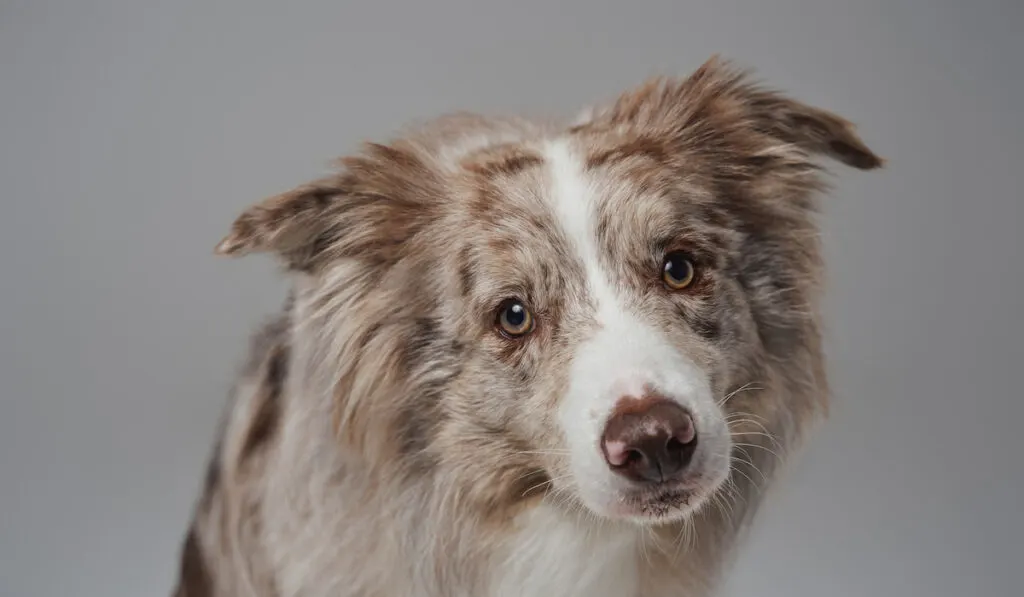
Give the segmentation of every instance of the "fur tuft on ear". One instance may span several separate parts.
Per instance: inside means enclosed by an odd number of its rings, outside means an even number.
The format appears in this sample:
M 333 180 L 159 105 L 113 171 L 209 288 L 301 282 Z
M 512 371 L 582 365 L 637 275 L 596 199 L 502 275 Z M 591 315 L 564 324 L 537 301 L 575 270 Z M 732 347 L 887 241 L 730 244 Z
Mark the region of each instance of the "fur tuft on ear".
M 292 270 L 309 271 L 330 258 L 348 257 L 368 259 L 378 263 L 390 263 L 399 257 L 406 241 L 426 223 L 424 205 L 440 196 L 436 183 L 437 176 L 420 156 L 415 146 L 405 143 L 390 145 L 369 143 L 361 154 L 340 159 L 341 172 L 265 200 L 247 209 L 235 220 L 229 233 L 216 247 L 217 254 L 239 256 L 257 252 L 271 252 L 282 258 Z
M 853 167 L 867 170 L 881 167 L 886 162 L 874 153 L 858 136 L 853 125 L 839 116 L 794 100 L 779 92 L 763 87 L 752 78 L 749 71 L 740 69 L 715 55 L 685 79 L 656 78 L 622 96 L 606 110 L 598 111 L 585 126 L 625 126 L 646 129 L 653 135 L 674 138 L 680 143 L 714 143 L 716 139 L 737 141 L 744 146 L 751 146 L 752 134 L 767 138 L 770 144 L 788 144 L 806 153 L 825 155 Z
M 272 197 L 248 208 L 234 222 L 229 233 L 216 247 L 215 252 L 222 255 L 240 256 L 256 252 L 275 252 L 287 255 L 301 249 L 327 227 L 327 214 L 332 204 L 342 192 L 337 178 L 318 181 Z

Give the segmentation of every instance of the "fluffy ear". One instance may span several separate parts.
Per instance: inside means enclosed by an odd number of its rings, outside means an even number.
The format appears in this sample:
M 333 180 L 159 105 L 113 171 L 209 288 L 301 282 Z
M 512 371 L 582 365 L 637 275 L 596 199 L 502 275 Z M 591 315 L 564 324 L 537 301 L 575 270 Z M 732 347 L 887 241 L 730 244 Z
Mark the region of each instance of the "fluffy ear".
M 880 168 L 885 164 L 885 160 L 874 153 L 858 136 L 852 123 L 830 112 L 807 105 L 770 91 L 751 89 L 748 96 L 752 119 L 765 127 L 767 132 L 776 138 L 800 147 L 809 152 L 826 155 L 849 166 L 864 170 Z
M 754 137 L 761 137 L 761 143 L 790 145 L 810 154 L 825 155 L 858 169 L 874 169 L 884 165 L 884 160 L 878 156 L 860 139 L 851 123 L 834 114 L 793 100 L 778 92 L 762 87 L 751 79 L 748 72 L 735 68 L 715 55 L 684 80 L 656 79 L 622 96 L 609 108 L 595 115 L 591 123 L 615 126 L 627 125 L 646 129 L 658 136 L 668 135 L 682 143 L 690 144 L 729 141 L 756 151 L 762 149 Z
M 269 198 L 246 209 L 234 222 L 229 233 L 216 247 L 216 253 L 224 255 L 240 256 L 255 252 L 274 252 L 287 257 L 306 250 L 328 226 L 333 205 L 339 202 L 343 191 L 337 179 L 324 179 Z
M 335 176 L 322 179 L 268 199 L 245 210 L 235 221 L 229 233 L 216 247 L 217 254 L 240 256 L 256 252 L 272 252 L 284 260 L 291 269 L 308 270 L 330 258 L 353 257 L 370 259 L 377 262 L 393 260 L 401 250 L 404 242 L 424 224 L 425 203 L 437 197 L 436 178 L 411 147 L 369 144 L 361 155 L 341 159 L 342 171 Z

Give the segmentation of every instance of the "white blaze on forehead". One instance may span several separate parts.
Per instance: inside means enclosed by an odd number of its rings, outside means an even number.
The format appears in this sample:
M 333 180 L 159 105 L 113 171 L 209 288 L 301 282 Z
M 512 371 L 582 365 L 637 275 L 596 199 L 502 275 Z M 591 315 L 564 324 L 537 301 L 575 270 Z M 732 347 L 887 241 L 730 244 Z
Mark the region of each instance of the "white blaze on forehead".
M 671 350 L 659 333 L 633 314 L 627 300 L 629 290 L 616 283 L 607 257 L 599 245 L 597 236 L 599 205 L 602 193 L 595 181 L 583 168 L 582 162 L 568 140 L 551 141 L 546 147 L 545 156 L 551 182 L 548 197 L 560 226 L 573 247 L 586 275 L 586 307 L 595 310 L 590 314 L 599 326 L 593 338 L 582 345 L 575 361 L 580 365 L 589 364 L 603 369 L 600 375 L 590 376 L 589 382 L 606 382 L 607 387 L 600 388 L 601 394 L 640 395 L 645 384 L 657 385 L 650 375 L 661 366 L 668 365 L 664 353 Z
M 583 171 L 581 162 L 566 139 L 550 142 L 546 148 L 545 155 L 552 179 L 552 189 L 549 197 L 560 224 L 575 249 L 585 268 L 588 293 L 598 311 L 598 320 L 613 314 L 617 301 L 609 274 L 602 267 L 602 262 L 596 236 L 598 194 L 591 181 Z
M 608 512 L 613 510 L 623 482 L 609 470 L 600 447 L 603 431 L 619 399 L 625 396 L 640 396 L 649 388 L 689 409 L 702 439 L 694 463 L 700 463 L 703 451 L 721 451 L 724 426 L 720 412 L 712 399 L 707 374 L 670 343 L 662 330 L 636 313 L 629 298 L 630 289 L 616 282 L 609 259 L 597 239 L 599 205 L 603 195 L 613 191 L 584 171 L 582 162 L 568 139 L 550 141 L 544 151 L 550 182 L 546 195 L 559 226 L 569 241 L 586 275 L 585 300 L 575 306 L 592 310 L 587 319 L 596 321 L 596 325 L 574 349 L 567 380 L 567 391 L 560 401 L 558 417 L 570 451 L 574 483 L 582 499 L 593 510 Z

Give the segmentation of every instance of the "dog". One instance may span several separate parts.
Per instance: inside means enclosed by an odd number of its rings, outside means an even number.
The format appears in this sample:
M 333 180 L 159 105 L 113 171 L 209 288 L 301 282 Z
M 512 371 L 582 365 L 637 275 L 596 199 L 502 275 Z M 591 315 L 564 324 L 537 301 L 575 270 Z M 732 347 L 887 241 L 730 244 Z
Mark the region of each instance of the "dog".
M 293 282 L 284 309 L 257 333 L 232 397 L 181 554 L 177 597 L 242 596 L 323 597 L 702 596 L 714 591 L 779 464 L 826 413 L 829 391 L 822 351 L 820 301 L 823 265 L 817 221 L 819 198 L 828 188 L 819 157 L 867 171 L 883 165 L 846 120 L 764 86 L 749 72 L 715 56 L 687 77 L 653 79 L 573 121 L 558 124 L 457 113 L 418 125 L 341 160 L 336 173 L 256 204 L 240 214 L 216 252 L 236 256 L 260 252 L 274 255 Z

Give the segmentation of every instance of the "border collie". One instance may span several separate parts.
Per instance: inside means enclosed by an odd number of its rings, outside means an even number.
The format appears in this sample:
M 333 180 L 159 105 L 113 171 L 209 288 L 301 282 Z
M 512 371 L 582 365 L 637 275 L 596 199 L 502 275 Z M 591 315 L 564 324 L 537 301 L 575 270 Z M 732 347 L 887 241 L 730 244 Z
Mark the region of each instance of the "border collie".
M 685 79 L 657 78 L 563 125 L 459 113 L 438 119 L 342 159 L 336 173 L 254 205 L 240 215 L 216 251 L 229 256 L 268 252 L 280 261 L 294 285 L 282 311 L 257 334 L 229 407 L 182 552 L 176 596 L 343 597 L 696 597 L 712 592 L 778 464 L 825 412 L 828 393 L 818 313 L 823 268 L 815 199 L 828 188 L 817 160 L 823 156 L 865 171 L 883 165 L 844 119 L 765 87 L 731 63 L 713 58 Z

